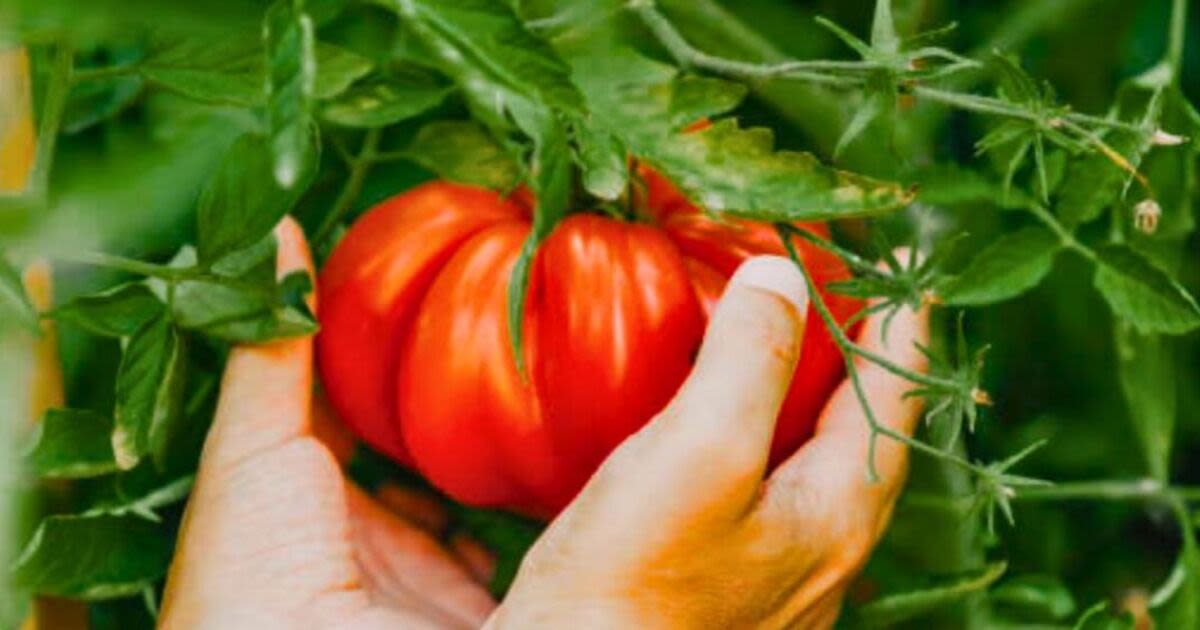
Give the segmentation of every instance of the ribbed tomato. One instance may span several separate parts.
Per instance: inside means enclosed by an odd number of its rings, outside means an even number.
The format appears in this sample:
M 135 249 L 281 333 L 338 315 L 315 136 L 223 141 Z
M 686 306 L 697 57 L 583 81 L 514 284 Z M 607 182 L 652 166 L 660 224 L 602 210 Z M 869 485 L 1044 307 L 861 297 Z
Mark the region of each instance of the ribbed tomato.
M 319 278 L 321 332 L 316 343 L 323 386 L 336 413 L 369 445 L 416 469 L 450 496 L 469 504 L 507 508 L 538 517 L 550 517 L 567 504 L 610 451 L 664 407 L 688 374 L 710 312 L 731 273 L 747 256 L 784 251 L 772 226 L 740 220 L 718 222 L 701 213 L 661 177 L 646 171 L 651 221 L 628 222 L 594 214 L 574 214 L 562 221 L 542 244 L 533 262 L 523 325 L 527 380 L 518 374 L 510 346 L 506 305 L 510 274 L 531 227 L 530 209 L 491 191 L 444 182 L 428 183 L 378 204 L 353 225 L 328 260 Z M 810 436 L 822 405 L 843 374 L 842 358 L 818 316 L 811 311 L 797 374 L 777 426 L 771 461 L 776 464 Z M 821 285 L 849 277 L 841 261 L 826 252 L 800 245 L 803 261 Z M 854 299 L 825 296 L 837 318 L 844 323 L 860 306 Z

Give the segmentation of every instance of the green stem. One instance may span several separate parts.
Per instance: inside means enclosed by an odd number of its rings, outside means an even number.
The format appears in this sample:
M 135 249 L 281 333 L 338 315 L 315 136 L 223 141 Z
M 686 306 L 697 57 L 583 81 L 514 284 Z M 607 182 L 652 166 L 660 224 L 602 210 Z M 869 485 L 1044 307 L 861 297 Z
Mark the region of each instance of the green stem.
M 71 78 L 71 83 L 76 84 L 91 81 L 129 75 L 137 72 L 137 65 L 123 65 L 121 66 L 111 66 L 92 68 L 79 68 L 74 71 Z
M 722 75 L 750 79 L 783 78 L 795 79 L 829 85 L 856 85 L 862 83 L 860 79 L 820 73 L 821 70 L 853 68 L 860 70 L 869 70 L 869 65 L 862 62 L 830 62 L 826 61 L 808 62 L 791 60 L 775 64 L 761 64 L 727 59 L 708 54 L 691 46 L 677 29 L 654 5 L 653 0 L 632 0 L 628 5 L 629 9 L 635 12 L 655 37 L 680 64 L 686 67 L 702 68 Z
M 1174 0 L 1165 61 L 1170 64 L 1174 79 L 1177 81 L 1182 69 L 1182 65 L 1186 31 L 1188 0 Z
M 790 236 L 790 230 L 780 229 L 780 235 L 789 256 L 803 275 L 808 289 L 811 301 L 828 330 L 832 333 L 845 361 L 847 373 L 871 431 L 868 448 L 868 474 L 873 481 L 878 479 L 874 456 L 877 436 L 882 435 L 934 458 L 942 460 L 981 476 L 989 474 L 987 470 L 953 454 L 944 451 L 897 431 L 879 422 L 863 386 L 853 355 L 858 354 L 898 375 L 911 381 L 938 386 L 957 387 L 956 383 L 917 373 L 894 364 L 890 360 L 860 348 L 848 339 L 820 294 L 814 279 L 801 261 Z
M 809 276 L 796 251 L 790 235 L 800 233 L 798 229 L 787 225 L 777 226 L 784 245 L 793 261 L 798 265 L 809 281 L 809 289 L 810 299 L 837 344 L 845 354 L 861 356 L 890 372 L 914 383 L 938 388 L 957 389 L 959 385 L 953 381 L 906 369 L 887 358 L 857 344 L 848 337 L 840 324 L 838 324 L 820 292 Z M 814 236 L 813 243 L 824 244 L 829 242 Z M 867 264 L 859 258 L 860 264 Z
M 332 234 L 333 230 L 358 199 L 367 175 L 372 164 L 375 160 L 381 134 L 381 129 L 370 129 L 365 134 L 362 145 L 358 154 L 350 163 L 349 174 L 345 184 L 329 213 L 325 217 L 311 239 L 314 244 L 322 244 Z
M 1200 502 L 1200 487 L 1190 486 L 1165 486 L 1152 478 L 1129 480 L 1101 480 L 1058 483 L 1050 486 L 1025 487 L 1017 488 L 1012 500 L 1024 502 L 1100 501 L 1106 502 L 1163 500 L 1168 501 Z M 966 510 L 975 498 L 971 496 L 946 496 L 915 492 L 905 496 L 904 502 L 911 505 L 959 510 Z
M 188 275 L 188 270 L 159 265 L 125 257 L 98 252 L 85 252 L 76 254 L 70 254 L 60 257 L 63 261 L 90 265 L 168 280 L 177 280 Z
M 45 93 L 38 129 L 37 152 L 31 176 L 30 189 L 35 199 L 45 201 L 49 191 L 49 178 L 54 157 L 59 130 L 62 120 L 70 87 L 73 68 L 73 46 L 61 42 L 56 49 L 51 68 L 50 78 Z

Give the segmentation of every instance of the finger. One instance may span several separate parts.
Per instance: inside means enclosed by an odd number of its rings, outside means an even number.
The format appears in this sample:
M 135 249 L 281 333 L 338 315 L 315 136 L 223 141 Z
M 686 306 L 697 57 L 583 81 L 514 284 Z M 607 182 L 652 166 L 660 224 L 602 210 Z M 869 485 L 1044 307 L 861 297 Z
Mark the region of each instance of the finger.
M 471 537 L 461 534 L 456 534 L 449 542 L 450 549 L 459 560 L 482 586 L 490 584 L 496 572 L 497 562 L 495 555 L 481 543 Z
M 234 466 L 247 458 L 310 432 L 310 412 L 312 381 L 312 337 L 305 337 L 237 347 L 230 352 L 223 379 L 221 394 L 213 425 L 205 445 L 204 465 L 221 470 Z M 292 218 L 286 218 L 274 229 L 277 242 L 277 276 L 282 277 L 296 270 L 312 271 L 312 263 L 301 227 Z
M 644 506 L 661 519 L 671 513 L 683 515 L 700 507 L 708 508 L 717 503 L 739 511 L 758 490 L 765 468 L 776 417 L 788 390 L 800 350 L 807 307 L 807 293 L 803 276 L 789 259 L 765 255 L 745 262 L 731 279 L 715 309 L 694 368 L 673 401 L 656 419 L 624 443 L 604 464 L 593 483 L 599 495 L 612 494 L 620 504 Z M 712 513 L 728 514 L 728 509 Z
M 907 449 L 903 444 L 883 436 L 877 438 L 873 464 L 881 479 L 873 483 L 868 476 L 868 461 L 871 433 L 869 420 L 852 382 L 848 377 L 834 393 L 822 414 L 815 436 L 773 474 L 768 483 L 767 504 L 779 504 L 798 513 L 815 514 L 829 511 L 819 509 L 823 505 L 857 506 L 866 511 L 869 518 L 878 520 L 902 486 L 907 463 Z M 884 335 L 887 312 L 878 312 L 867 320 L 860 337 L 861 347 L 907 370 L 921 372 L 927 370 L 927 359 L 915 345 L 928 343 L 928 308 L 914 310 L 904 307 L 894 315 Z M 904 395 L 914 387 L 911 382 L 860 356 L 855 362 L 862 390 L 880 425 L 905 435 L 911 435 L 921 412 L 922 404 L 918 398 Z
M 434 536 L 439 536 L 446 531 L 449 521 L 449 515 L 444 507 L 438 500 L 426 493 L 392 483 L 386 483 L 376 491 L 376 499 L 394 514 Z
M 430 617 L 440 617 L 458 624 L 479 627 L 495 607 L 495 603 L 487 592 L 455 557 L 426 532 L 396 517 L 357 488 L 348 483 L 352 533 L 357 558 L 370 593 L 382 604 L 420 610 Z

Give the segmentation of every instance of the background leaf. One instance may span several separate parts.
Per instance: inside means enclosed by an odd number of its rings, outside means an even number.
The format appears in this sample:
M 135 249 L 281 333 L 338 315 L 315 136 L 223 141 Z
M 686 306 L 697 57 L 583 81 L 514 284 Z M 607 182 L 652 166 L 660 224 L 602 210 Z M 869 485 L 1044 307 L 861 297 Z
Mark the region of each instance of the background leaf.
M 1181 285 L 1130 248 L 1123 246 L 1110 246 L 1099 250 L 1099 259 L 1094 280 L 1095 285 L 1115 313 L 1129 322 L 1140 333 L 1153 333 L 1182 334 L 1200 327 L 1200 309 L 1195 300 Z
M 940 289 L 939 294 L 947 304 L 964 306 L 990 304 L 1015 297 L 1037 285 L 1053 267 L 1054 259 L 1061 247 L 1060 239 L 1044 227 L 1030 227 L 1004 235 L 979 253 L 962 273 L 953 278 Z
M 13 575 L 18 584 L 43 594 L 92 600 L 106 599 L 136 594 L 165 575 L 173 547 L 171 538 L 159 527 L 138 517 L 101 515 L 91 516 L 64 516 L 51 516 L 44 520 L 13 568 Z
M 38 432 L 27 457 L 33 472 L 42 477 L 53 478 L 87 478 L 114 472 L 118 469 L 112 448 L 111 436 L 114 422 L 108 417 L 88 410 L 52 409 L 45 414 L 38 426 Z

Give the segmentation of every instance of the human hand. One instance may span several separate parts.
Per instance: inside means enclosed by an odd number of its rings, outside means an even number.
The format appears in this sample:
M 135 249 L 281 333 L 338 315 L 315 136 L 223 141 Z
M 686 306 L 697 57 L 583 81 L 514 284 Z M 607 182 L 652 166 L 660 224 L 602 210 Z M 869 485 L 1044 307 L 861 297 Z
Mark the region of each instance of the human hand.
M 230 353 L 214 423 L 207 440 L 168 579 L 161 616 L 162 629 L 308 628 L 477 628 L 495 606 L 483 585 L 491 571 L 481 549 L 467 541 L 454 541 L 448 550 L 436 537 L 447 521 L 437 504 L 394 486 L 387 486 L 372 498 L 345 480 L 333 448 L 329 425 L 320 423 L 321 408 L 312 408 L 312 339 L 306 338 L 236 348 Z M 312 266 L 301 228 L 288 218 L 277 228 L 279 276 Z
M 814 437 L 763 481 L 776 415 L 788 390 L 803 335 L 808 300 L 803 277 L 788 259 L 762 256 L 745 263 L 733 277 L 714 314 L 692 374 L 666 409 L 613 452 L 579 495 L 531 549 L 507 598 L 489 621 L 487 628 L 825 628 L 834 624 L 848 583 L 860 570 L 887 525 L 906 473 L 907 450 L 894 440 L 880 439 L 874 456 L 881 480 L 867 480 L 868 424 L 850 381 L 842 383 L 826 406 Z M 884 340 L 882 316 L 869 318 L 861 334 L 861 345 L 911 370 L 924 370 L 927 362 L 913 342 L 927 342 L 927 312 L 903 309 L 895 316 Z M 910 435 L 920 414 L 920 401 L 902 396 L 910 384 L 876 364 L 856 363 L 867 397 L 881 422 Z

